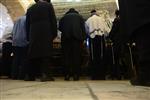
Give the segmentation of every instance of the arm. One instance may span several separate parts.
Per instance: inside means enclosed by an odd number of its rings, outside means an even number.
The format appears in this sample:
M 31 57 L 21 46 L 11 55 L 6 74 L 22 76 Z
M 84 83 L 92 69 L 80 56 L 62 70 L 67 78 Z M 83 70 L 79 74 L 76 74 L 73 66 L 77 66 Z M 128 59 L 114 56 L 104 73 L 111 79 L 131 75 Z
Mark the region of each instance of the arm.
M 30 20 L 29 11 L 27 9 L 26 18 L 26 31 L 27 37 L 27 41 L 29 41 L 29 37 L 30 27 Z
M 50 7 L 49 5 L 50 9 L 50 13 L 49 14 L 51 23 L 50 21 L 51 24 L 52 34 L 52 41 L 57 35 L 57 22 L 54 10 L 53 6 L 50 2 Z

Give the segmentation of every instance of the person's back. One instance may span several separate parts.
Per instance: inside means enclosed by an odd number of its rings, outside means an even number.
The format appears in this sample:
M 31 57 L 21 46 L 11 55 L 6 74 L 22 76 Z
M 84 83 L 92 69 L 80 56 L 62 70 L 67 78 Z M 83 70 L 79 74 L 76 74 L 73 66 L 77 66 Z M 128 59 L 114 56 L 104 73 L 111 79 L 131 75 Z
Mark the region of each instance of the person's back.
M 86 24 L 87 24 L 89 28 L 89 32 L 92 32 L 94 28 L 95 29 L 98 29 L 105 30 L 105 26 L 104 28 L 105 24 L 104 19 L 103 18 L 96 15 L 94 15 L 90 17 L 86 22 Z
M 121 28 L 120 19 L 119 10 L 116 10 L 115 13 L 116 16 L 113 22 L 113 24 L 111 30 L 109 34 L 109 37 L 112 41 L 114 43 L 117 45 L 118 45 L 120 41 L 119 41 L 121 37 L 122 33 L 121 35 Z
M 84 20 L 81 15 L 76 12 L 72 12 L 65 14 L 63 18 L 61 19 L 59 25 L 60 23 L 59 27 L 60 26 L 59 28 L 62 33 L 62 38 L 64 35 L 64 38 L 75 38 L 79 40 L 83 40 L 85 37 L 85 31 L 84 24 Z
M 52 4 L 51 5 L 50 0 L 35 0 L 36 2 L 36 4 L 32 5 L 27 11 L 27 21 L 26 19 L 27 26 L 27 30 L 29 42 L 29 47 L 28 54 L 29 62 L 31 66 L 29 70 L 28 69 L 28 73 L 31 78 L 26 80 L 35 80 L 35 74 L 37 73 L 34 73 L 33 69 L 38 69 L 33 66 L 38 66 L 40 67 L 39 71 L 41 71 L 41 81 L 55 80 L 50 76 L 51 74 L 49 68 L 50 58 L 52 54 L 52 43 L 53 39 L 57 36 L 57 23 L 56 18 Z
M 12 33 L 13 34 L 12 41 L 12 45 L 15 46 L 22 47 L 27 46 L 28 42 L 27 39 L 26 26 L 25 27 L 26 23 L 25 24 L 26 20 L 26 16 L 22 16 L 15 22 Z
M 29 8 L 27 14 L 27 31 L 29 35 L 29 41 L 30 43 L 29 47 L 31 47 L 30 50 L 37 50 L 35 51 L 29 51 L 33 53 L 30 56 L 30 58 L 39 57 L 43 57 L 52 55 L 51 54 L 51 50 L 52 48 L 50 43 L 52 43 L 52 41 L 57 35 L 57 28 L 56 19 L 55 15 L 54 10 L 51 3 L 43 2 L 38 1 L 35 5 L 34 5 Z M 28 24 L 29 23 L 31 24 Z

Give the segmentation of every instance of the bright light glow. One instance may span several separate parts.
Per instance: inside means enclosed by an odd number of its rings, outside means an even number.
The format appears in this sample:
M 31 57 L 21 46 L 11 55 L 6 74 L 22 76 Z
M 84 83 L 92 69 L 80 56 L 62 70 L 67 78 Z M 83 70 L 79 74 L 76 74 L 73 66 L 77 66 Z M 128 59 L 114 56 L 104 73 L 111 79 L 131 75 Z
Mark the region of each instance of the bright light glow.
M 118 0 L 116 0 L 117 7 L 119 10 Z

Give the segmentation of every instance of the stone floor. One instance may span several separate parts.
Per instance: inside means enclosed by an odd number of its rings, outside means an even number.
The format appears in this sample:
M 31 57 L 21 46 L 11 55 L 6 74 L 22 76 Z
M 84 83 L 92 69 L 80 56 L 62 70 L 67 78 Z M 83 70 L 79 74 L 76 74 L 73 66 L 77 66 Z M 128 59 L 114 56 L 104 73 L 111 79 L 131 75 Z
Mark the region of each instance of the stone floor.
M 0 100 L 150 100 L 150 87 L 134 86 L 130 85 L 129 81 L 93 81 L 89 80 L 71 81 L 63 81 L 63 79 L 56 79 L 56 81 L 52 82 L 37 82 L 39 81 L 31 82 L 17 80 L 1 79 L 0 80 Z

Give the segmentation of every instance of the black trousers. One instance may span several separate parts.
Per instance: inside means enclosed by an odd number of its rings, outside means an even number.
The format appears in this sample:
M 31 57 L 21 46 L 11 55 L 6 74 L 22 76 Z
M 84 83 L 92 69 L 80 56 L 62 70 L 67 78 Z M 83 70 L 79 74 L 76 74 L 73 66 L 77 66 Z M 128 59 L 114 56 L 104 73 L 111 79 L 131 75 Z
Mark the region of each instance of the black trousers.
M 105 65 L 105 45 L 104 36 L 97 36 L 93 39 L 90 39 L 90 50 L 91 64 L 91 75 L 93 80 L 98 79 L 105 79 L 106 69 L 107 69 Z
M 147 24 L 135 31 L 136 36 L 135 41 L 136 39 L 137 54 L 138 58 L 137 61 L 138 59 L 137 63 L 138 61 L 137 70 L 137 79 L 142 82 L 146 81 L 147 83 L 147 81 L 150 82 L 150 33 L 149 35 L 150 31 L 149 33 L 150 24 Z
M 23 79 L 25 75 L 26 62 L 27 58 L 27 53 L 28 47 L 27 46 L 23 47 L 14 46 L 13 49 L 13 55 L 14 53 L 12 66 L 11 73 L 11 77 L 15 79 L 19 78 L 20 80 L 22 78 Z
M 78 78 L 80 74 L 81 60 L 81 49 L 82 51 L 81 46 L 81 41 L 74 39 L 64 39 L 66 40 L 62 40 L 62 47 L 63 53 L 64 57 L 63 55 L 64 60 L 65 72 L 64 71 L 66 77 L 68 75 L 71 76 L 75 76 L 75 74 Z
M 42 77 L 44 74 L 46 78 L 47 76 L 47 78 L 52 76 L 52 72 L 50 64 L 51 62 L 51 58 L 49 57 L 38 57 L 40 58 L 36 58 L 28 60 L 27 64 L 28 62 L 28 66 L 26 70 L 26 75 L 27 75 L 29 79 L 35 79 L 37 77 Z
M 12 51 L 12 43 L 8 42 L 6 42 L 2 44 L 2 62 L 1 71 L 1 75 L 3 75 L 10 76 L 11 74 L 11 69 L 12 59 L 11 55 Z

